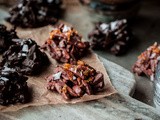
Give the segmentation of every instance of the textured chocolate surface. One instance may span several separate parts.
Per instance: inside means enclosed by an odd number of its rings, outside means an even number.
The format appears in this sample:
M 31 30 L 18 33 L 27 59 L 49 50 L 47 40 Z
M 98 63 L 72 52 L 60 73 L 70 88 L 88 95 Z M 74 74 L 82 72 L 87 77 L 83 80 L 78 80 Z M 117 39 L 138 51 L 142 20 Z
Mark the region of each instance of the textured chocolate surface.
M 45 43 L 43 47 L 43 48 L 47 48 L 47 49 L 50 53 L 51 56 L 59 62 L 61 62 L 65 63 L 65 62 L 69 63 L 73 63 L 75 62 L 82 57 L 87 53 L 90 46 L 88 42 L 82 42 L 82 38 L 74 28 L 73 30 L 73 28 L 63 24 L 58 25 L 60 26 L 54 28 L 50 33 L 50 37 L 48 39 Z
M 64 99 L 68 99 L 67 100 L 72 98 L 81 97 L 85 94 L 91 95 L 94 94 L 100 90 L 102 90 L 104 86 L 104 78 L 102 73 L 96 70 L 90 66 L 86 64 L 82 61 L 78 61 L 76 65 L 74 65 L 66 63 L 62 66 L 59 66 L 54 69 L 54 74 L 48 77 L 47 79 L 48 85 L 47 83 L 47 88 L 52 91 L 55 91 L 62 95 Z
M 154 79 L 154 75 L 157 67 L 158 62 L 160 59 L 160 45 L 156 43 L 153 44 L 153 45 L 147 48 L 147 50 L 142 53 L 140 53 L 142 54 L 138 56 L 138 60 L 135 63 L 132 68 L 133 72 L 139 75 L 145 74 L 146 75 L 151 78 L 152 81 Z
M 8 49 L 10 45 L 14 44 L 13 43 L 12 40 L 14 38 L 18 38 L 17 34 L 16 33 L 14 28 L 10 30 L 7 30 L 6 26 L 5 26 L 1 24 L 0 25 L 0 53 L 1 53 Z
M 129 46 L 132 39 L 132 34 L 128 26 L 127 21 L 126 19 L 121 19 L 123 20 L 119 20 L 109 23 L 110 24 L 104 23 L 97 23 L 94 29 L 88 35 L 91 40 L 92 48 L 95 49 L 109 49 L 113 54 L 118 55 L 122 54 L 126 52 Z
M 23 76 L 22 74 L 18 73 L 15 69 L 11 68 L 9 68 L 6 66 L 5 66 L 1 68 L 0 75 L 0 105 L 5 105 L 12 104 L 20 102 L 20 103 L 24 103 L 28 101 L 28 88 L 26 80 L 29 78 Z
M 60 5 L 61 7 L 62 0 L 20 0 L 16 5 L 11 8 L 10 8 L 9 12 L 11 16 L 8 19 L 7 17 L 7 21 L 14 25 L 22 27 L 32 28 L 33 27 L 39 27 L 50 24 L 55 24 L 57 22 L 59 15 L 60 17 L 61 10 Z
M 13 40 L 16 44 L 11 46 L 3 55 L 3 59 L 1 65 L 4 65 L 15 68 L 21 73 L 23 73 L 29 75 L 38 74 L 42 70 L 44 66 L 46 66 L 49 62 L 47 55 L 39 49 L 39 47 L 36 42 L 30 39 L 13 39 Z

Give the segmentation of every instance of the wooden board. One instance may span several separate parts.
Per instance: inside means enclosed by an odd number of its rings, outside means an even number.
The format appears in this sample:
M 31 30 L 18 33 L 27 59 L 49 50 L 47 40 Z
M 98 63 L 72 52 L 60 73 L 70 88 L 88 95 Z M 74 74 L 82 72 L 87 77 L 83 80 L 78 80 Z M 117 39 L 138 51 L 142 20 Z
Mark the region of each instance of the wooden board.
M 48 105 L 36 107 L 33 107 L 25 108 L 19 111 L 15 112 L 4 113 L 0 113 L 0 120 L 45 120 L 43 119 L 52 120 L 107 120 L 138 120 L 144 119 L 153 120 L 159 120 L 160 118 L 159 114 L 156 110 L 156 109 L 138 101 L 130 97 L 129 94 L 132 94 L 134 90 L 135 82 L 133 74 L 128 71 L 122 67 L 112 62 L 102 58 L 100 58 L 104 65 L 106 67 L 109 74 L 112 82 L 115 87 L 119 92 L 119 93 L 99 100 L 81 103 L 75 104 L 76 105 L 70 104 L 56 105 Z
M 38 107 L 33 107 L 25 108 L 19 111 L 10 113 L 1 113 L 0 115 L 4 117 L 4 116 L 8 118 L 5 119 L 13 119 L 11 118 L 18 119 L 24 119 L 29 120 L 33 117 L 34 119 L 43 120 L 45 116 L 49 116 L 48 119 L 54 118 L 53 117 L 53 116 L 50 116 L 50 114 L 54 115 L 54 117 L 56 119 L 59 117 L 57 115 L 60 115 L 69 119 L 69 120 L 76 119 L 78 116 L 74 116 L 70 115 L 72 112 L 79 113 L 79 117 L 80 116 L 83 117 L 84 112 L 84 108 L 88 115 L 89 113 L 90 115 L 90 110 L 86 111 L 88 108 L 93 107 L 93 103 L 96 105 L 97 103 L 98 105 L 98 101 L 94 101 L 94 102 L 87 102 L 74 105 L 66 104 L 68 105 L 57 105 L 55 106 L 49 105 Z M 100 58 L 104 65 L 107 70 L 113 84 L 118 91 L 126 95 L 132 94 L 134 90 L 135 86 L 135 81 L 132 73 L 131 73 L 120 66 L 114 63 L 109 61 L 102 58 Z M 87 104 L 88 103 L 92 103 L 92 105 L 91 106 Z M 88 118 L 87 116 L 86 118 L 82 118 L 87 120 Z M 121 72 L 122 70 L 123 72 L 123 73 Z M 68 108 L 69 110 L 69 111 L 67 110 Z M 95 112 L 97 111 L 96 109 Z M 55 115 L 53 114 L 57 114 Z M 105 101 L 104 102 L 105 104 Z M 45 112 L 45 115 L 44 114 Z

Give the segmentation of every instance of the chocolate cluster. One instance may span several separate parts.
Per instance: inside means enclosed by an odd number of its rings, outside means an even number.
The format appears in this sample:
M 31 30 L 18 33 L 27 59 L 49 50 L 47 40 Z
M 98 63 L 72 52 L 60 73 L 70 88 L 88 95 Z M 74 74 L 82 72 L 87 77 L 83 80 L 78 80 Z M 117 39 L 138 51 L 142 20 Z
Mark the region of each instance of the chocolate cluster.
M 10 16 L 8 19 L 7 17 L 7 21 L 16 26 L 19 26 L 24 28 L 28 28 L 39 27 L 44 26 L 50 24 L 54 24 L 56 23 L 61 12 L 61 6 L 62 0 L 20 0 L 18 3 L 9 10 Z
M 12 30 L 7 30 L 6 26 L 0 24 L 0 53 L 2 53 L 8 49 L 10 45 L 12 45 L 13 44 L 12 39 L 14 38 L 18 38 L 18 37 L 15 31 L 15 28 L 11 29 Z
M 47 88 L 52 91 L 55 91 L 62 95 L 64 99 L 68 100 L 68 99 L 81 97 L 85 94 L 86 94 L 90 95 L 95 94 L 99 91 L 103 89 L 104 85 L 104 78 L 102 73 L 96 70 L 90 66 L 86 64 L 82 61 L 78 61 L 77 64 L 73 65 L 73 64 L 66 63 L 62 66 L 59 66 L 54 69 L 54 74 L 50 75 L 47 79 L 48 85 L 47 83 Z
M 147 49 L 147 50 L 140 54 L 142 55 L 138 56 L 138 60 L 136 62 L 133 66 L 132 68 L 133 72 L 137 74 L 137 75 L 141 75 L 144 74 L 151 78 L 152 81 L 154 79 L 154 75 L 157 67 L 158 62 L 160 59 L 160 45 L 156 43 L 153 44 L 153 45 L 148 48 Z
M 0 73 L 0 105 L 5 105 L 18 103 L 21 102 L 19 103 L 24 103 L 28 101 L 28 88 L 26 80 L 28 79 L 28 78 L 17 72 L 15 69 L 7 67 L 8 66 L 5 66 L 1 68 Z
M 34 41 L 30 39 L 13 39 L 13 42 L 15 42 L 15 45 L 10 46 L 10 47 L 3 55 L 3 59 L 1 65 L 5 65 L 10 67 L 12 68 L 16 68 L 18 72 L 22 73 L 26 75 L 32 75 L 40 73 L 40 72 L 49 62 L 48 58 L 46 54 L 40 50 L 40 48 L 35 41 Z
M 113 54 L 118 55 L 122 54 L 126 52 L 130 44 L 132 38 L 132 34 L 128 26 L 127 21 L 126 19 L 121 19 L 123 20 L 119 20 L 112 22 L 108 23 L 110 24 L 104 23 L 97 23 L 93 31 L 90 32 L 88 36 L 91 41 L 92 47 L 94 49 L 101 49 L 110 50 Z
M 82 57 L 88 52 L 89 47 L 90 47 L 88 42 L 82 42 L 82 38 L 78 33 L 78 32 L 71 27 L 68 26 L 63 24 L 58 25 L 60 26 L 54 28 L 50 33 L 50 37 L 48 39 L 45 43 L 43 47 L 43 48 L 47 48 L 47 49 L 52 57 L 53 58 L 57 60 L 58 62 L 67 63 L 73 63 L 75 62 Z

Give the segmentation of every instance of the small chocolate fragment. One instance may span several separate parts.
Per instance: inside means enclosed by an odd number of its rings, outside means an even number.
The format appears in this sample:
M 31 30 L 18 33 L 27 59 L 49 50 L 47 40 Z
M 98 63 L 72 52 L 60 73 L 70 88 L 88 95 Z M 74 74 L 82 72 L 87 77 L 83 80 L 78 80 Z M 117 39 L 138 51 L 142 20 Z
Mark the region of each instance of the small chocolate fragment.
M 133 72 L 137 74 L 137 75 L 141 75 L 144 74 L 151 78 L 152 82 L 153 81 L 155 72 L 157 67 L 158 62 L 160 59 L 160 45 L 155 42 L 153 45 L 148 48 L 147 49 L 147 50 L 140 54 L 142 55 L 138 56 L 138 60 L 136 62 L 133 66 L 132 68 Z
M 47 48 L 47 49 L 50 53 L 51 56 L 59 62 L 68 63 L 72 63 L 76 62 L 79 58 L 83 57 L 88 51 L 89 47 L 90 47 L 88 42 L 82 42 L 82 37 L 78 35 L 78 32 L 71 27 L 68 26 L 63 24 L 58 25 L 60 26 L 54 28 L 50 33 L 50 37 L 49 38 L 45 43 L 43 47 L 43 48 Z
M 59 66 L 54 69 L 54 74 L 49 76 L 47 79 L 48 84 L 47 85 L 47 89 L 52 90 L 50 91 L 55 91 L 62 95 L 64 99 L 68 100 L 69 99 L 80 97 L 81 97 L 85 94 L 92 95 L 92 94 L 96 94 L 97 92 L 102 90 L 104 86 L 104 78 L 102 73 L 96 70 L 90 66 L 86 64 L 82 61 L 78 61 L 76 65 L 65 63 L 63 66 Z
M 62 0 L 20 0 L 19 3 L 12 7 L 9 11 L 9 12 L 11 16 L 8 19 L 7 17 L 7 21 L 14 25 L 19 26 L 25 28 L 31 28 L 44 26 L 50 24 L 55 24 L 57 22 L 58 18 L 59 17 L 61 12 L 61 8 Z
M 18 102 L 23 103 L 28 102 L 29 98 L 27 97 L 29 96 L 28 93 L 28 89 L 27 82 L 26 82 L 28 78 L 19 73 L 14 69 L 13 68 L 9 68 L 6 66 L 5 66 L 1 69 L 0 74 L 0 105 L 7 105 L 11 104 L 20 103 Z
M 44 66 L 48 65 L 49 61 L 47 55 L 43 52 L 40 49 L 36 42 L 30 39 L 13 39 L 13 42 L 17 43 L 16 44 L 11 46 L 3 55 L 3 59 L 1 65 L 5 65 L 10 67 L 15 68 L 19 71 L 18 72 L 22 73 L 26 75 L 31 75 L 40 73 Z
M 132 37 L 132 35 L 127 23 L 127 20 L 125 19 L 121 19 L 123 20 L 119 20 L 109 23 L 110 24 L 104 23 L 97 23 L 94 30 L 89 34 L 89 39 L 91 39 L 92 48 L 95 49 L 109 49 L 112 53 L 116 55 L 120 55 L 126 52 L 130 44 Z
M 7 30 L 6 26 L 0 24 L 0 53 L 2 53 L 9 48 L 9 46 L 13 44 L 12 39 L 14 38 L 18 38 L 18 37 L 15 31 L 15 28 L 11 29 L 12 30 Z

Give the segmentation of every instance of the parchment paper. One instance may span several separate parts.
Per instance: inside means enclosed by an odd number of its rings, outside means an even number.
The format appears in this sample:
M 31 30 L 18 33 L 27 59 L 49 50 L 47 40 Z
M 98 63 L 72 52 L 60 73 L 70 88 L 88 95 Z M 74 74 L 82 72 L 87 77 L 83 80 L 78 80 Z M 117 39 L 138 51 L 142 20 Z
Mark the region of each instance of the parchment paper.
M 116 93 L 116 91 L 112 85 L 110 81 L 109 77 L 104 67 L 102 61 L 101 63 L 97 56 L 96 54 L 95 54 L 91 51 L 89 55 L 82 59 L 83 60 L 88 64 L 95 68 L 96 70 L 100 71 L 104 74 L 105 86 L 104 90 L 95 95 L 84 95 L 83 97 L 75 99 L 73 99 L 69 101 L 64 100 L 60 95 L 54 92 L 50 92 L 50 91 L 46 89 L 46 84 L 45 77 L 48 76 L 53 73 L 53 70 L 54 68 L 58 63 L 47 54 L 49 57 L 51 63 L 40 75 L 36 76 L 29 77 L 28 81 L 27 81 L 32 98 L 30 102 L 25 104 L 18 104 L 6 106 L 0 106 L 0 112 L 16 111 L 23 108 L 30 106 L 37 106 L 49 104 L 55 104 L 74 103 L 81 102 L 99 99 L 110 95 Z M 48 27 L 44 27 L 36 29 L 31 29 L 33 30 L 28 29 L 24 30 L 20 29 L 17 29 L 17 32 L 20 38 L 31 38 L 33 39 L 41 46 L 49 36 L 49 32 L 52 30 L 52 26 L 46 26 Z

